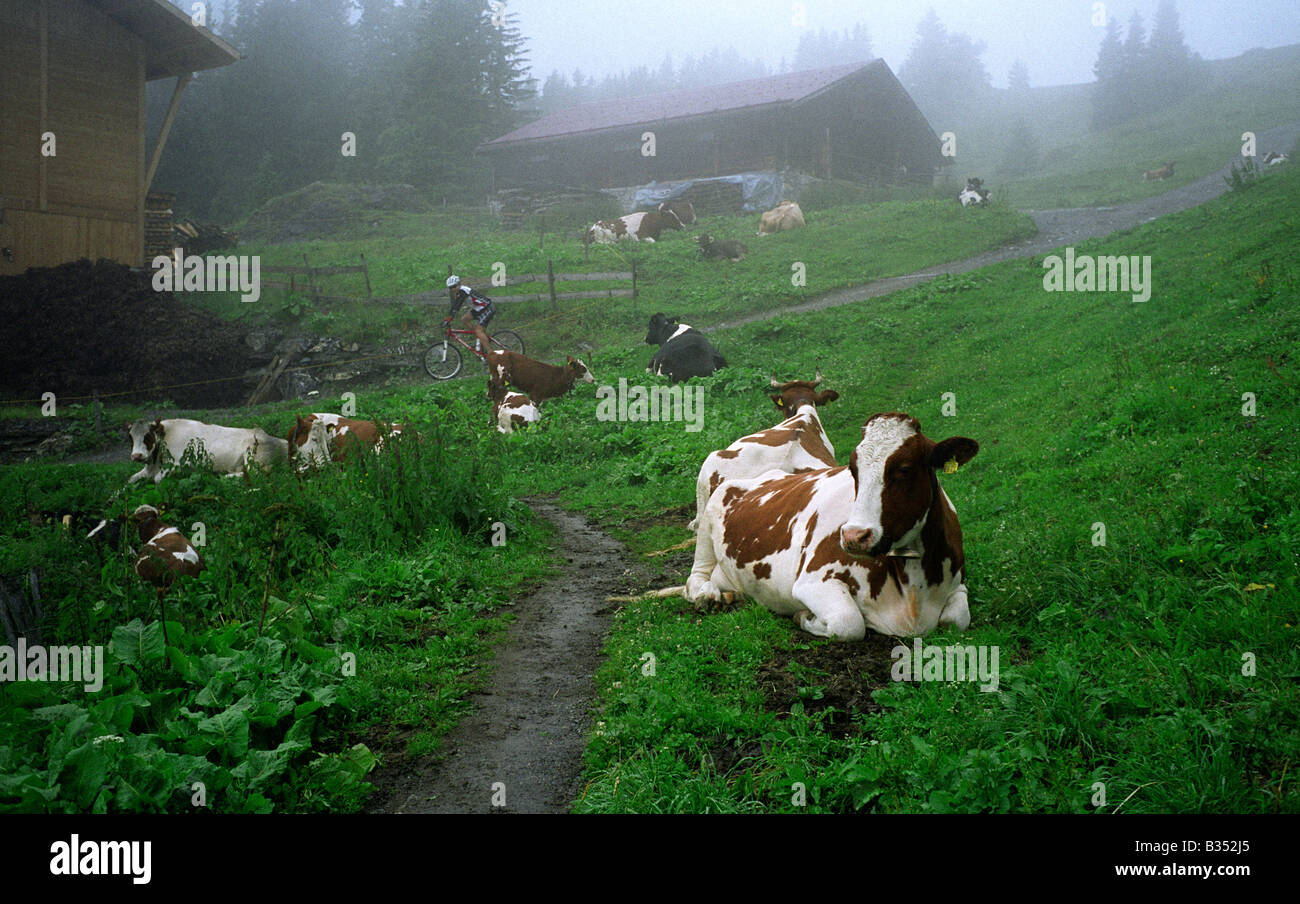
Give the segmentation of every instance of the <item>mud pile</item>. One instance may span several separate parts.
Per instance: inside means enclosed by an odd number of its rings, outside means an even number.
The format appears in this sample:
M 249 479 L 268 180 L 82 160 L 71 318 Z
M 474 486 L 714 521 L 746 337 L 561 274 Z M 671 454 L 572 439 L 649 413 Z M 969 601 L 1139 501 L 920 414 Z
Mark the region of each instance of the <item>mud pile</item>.
M 251 391 L 242 376 L 256 365 L 239 327 L 176 300 L 171 294 L 154 292 L 147 272 L 134 272 L 124 265 L 105 260 L 92 263 L 86 259 L 51 268 L 33 268 L 20 276 L 0 278 L 0 332 L 4 337 L 0 366 L 0 399 L 38 399 L 48 391 L 59 397 L 131 392 L 118 400 L 135 401 L 169 399 L 184 407 L 213 407 L 241 403 Z

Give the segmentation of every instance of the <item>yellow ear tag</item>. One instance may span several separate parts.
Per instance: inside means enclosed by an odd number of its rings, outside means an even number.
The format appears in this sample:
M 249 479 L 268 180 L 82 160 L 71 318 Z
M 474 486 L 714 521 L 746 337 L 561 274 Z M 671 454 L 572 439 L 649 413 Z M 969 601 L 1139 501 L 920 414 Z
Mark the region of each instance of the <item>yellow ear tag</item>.
M 956 473 L 958 469 L 958 461 L 954 458 L 948 461 L 944 464 L 943 471 L 946 474 Z

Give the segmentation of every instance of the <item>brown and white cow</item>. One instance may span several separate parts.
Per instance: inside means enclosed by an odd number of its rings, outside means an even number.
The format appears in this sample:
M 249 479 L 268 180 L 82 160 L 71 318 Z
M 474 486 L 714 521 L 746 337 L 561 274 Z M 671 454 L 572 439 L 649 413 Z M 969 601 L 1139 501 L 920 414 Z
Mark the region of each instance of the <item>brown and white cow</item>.
M 164 596 L 178 576 L 196 576 L 206 568 L 197 551 L 186 537 L 175 527 L 162 523 L 159 511 L 151 505 L 140 505 L 131 516 L 137 525 L 142 546 L 134 562 L 134 571 L 143 579 L 154 587 L 162 616 L 164 640 L 167 641 L 165 613 L 162 608 Z
M 955 436 L 936 443 L 923 435 L 916 419 L 902 413 L 885 413 L 868 419 L 849 466 L 795 474 L 772 471 L 755 478 L 723 482 L 711 495 L 697 529 L 695 563 L 684 592 L 692 601 L 718 600 L 725 591 L 747 595 L 775 613 L 790 616 L 808 633 L 841 641 L 862 639 L 867 628 L 893 636 L 922 635 L 943 624 L 963 630 L 970 624 L 961 533 L 955 510 L 938 482 L 938 471 L 967 462 L 979 451 L 975 440 Z
M 641 242 L 654 242 L 658 240 L 663 230 L 679 230 L 685 228 L 681 220 L 673 213 L 664 215 L 657 211 L 632 213 L 609 221 L 599 221 L 588 228 L 584 237 L 585 244 L 611 244 L 624 239 Z
M 234 477 L 244 472 L 247 461 L 251 460 L 264 467 L 287 458 L 288 448 L 286 441 L 272 436 L 259 428 L 231 428 L 188 419 L 149 420 L 142 417 L 127 427 L 132 444 L 131 460 L 144 463 L 146 467 L 129 478 L 129 484 L 147 478 L 159 483 L 172 469 L 163 465 L 162 452 L 166 447 L 174 464 L 179 461 L 187 449 L 201 450 L 208 456 L 215 471 Z
M 838 393 L 832 390 L 818 392 L 817 387 L 823 379 L 818 369 L 814 381 L 794 381 L 780 384 L 773 375 L 770 385 L 778 391 L 770 397 L 786 418 L 774 427 L 740 438 L 725 449 L 712 452 L 705 460 L 697 476 L 696 501 L 696 517 L 690 524 L 691 530 L 696 528 L 711 495 L 723 481 L 751 478 L 773 470 L 789 473 L 834 468 L 837 464 L 833 448 L 820 422 L 816 408 L 838 399 Z
M 489 394 L 493 391 L 493 385 L 514 387 L 524 393 L 535 403 L 539 404 L 545 400 L 563 395 L 572 390 L 576 382 L 595 383 L 594 377 L 588 366 L 572 356 L 567 356 L 565 366 L 555 366 L 536 361 L 523 355 L 505 350 L 492 350 L 486 355 L 489 377 Z
M 762 214 L 758 235 L 765 235 L 802 227 L 806 225 L 802 210 L 796 202 L 787 200 L 782 202 L 776 207 Z
M 1173 162 L 1165 162 L 1163 166 L 1154 170 L 1144 172 L 1142 179 L 1145 181 L 1162 181 L 1175 175 L 1175 166 Z
M 500 382 L 489 380 L 489 395 L 493 402 L 492 422 L 500 433 L 509 434 L 528 423 L 538 422 L 541 417 L 539 409 L 527 395 L 509 390 Z
M 675 200 L 661 203 L 658 207 L 658 212 L 663 219 L 665 228 L 682 229 L 695 223 L 697 219 L 692 203 L 688 201 Z
M 311 442 L 311 432 L 314 422 L 322 421 L 329 439 L 329 451 L 333 460 L 345 462 L 354 451 L 370 448 L 381 449 L 385 437 L 402 433 L 401 424 L 386 425 L 378 421 L 368 421 L 353 419 L 330 413 L 312 413 L 305 416 L 296 416 L 296 422 L 287 435 L 288 453 L 291 458 L 300 454 L 300 450 Z

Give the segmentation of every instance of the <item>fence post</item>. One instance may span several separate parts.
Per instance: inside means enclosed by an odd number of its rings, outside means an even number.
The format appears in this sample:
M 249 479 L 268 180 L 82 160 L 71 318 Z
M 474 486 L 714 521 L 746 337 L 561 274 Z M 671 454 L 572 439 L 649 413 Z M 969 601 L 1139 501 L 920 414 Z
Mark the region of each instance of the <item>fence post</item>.
M 371 286 L 368 271 L 368 265 L 364 253 L 362 253 L 361 256 L 362 267 L 365 280 L 367 295 L 367 299 L 370 300 L 372 296 Z
M 557 310 L 557 300 L 555 286 L 555 280 L 553 270 L 553 261 L 548 258 L 548 283 L 552 309 L 553 311 Z
M 314 274 L 311 269 L 307 254 L 303 252 L 304 266 L 307 270 L 308 279 L 314 304 L 318 304 L 318 290 L 315 283 Z

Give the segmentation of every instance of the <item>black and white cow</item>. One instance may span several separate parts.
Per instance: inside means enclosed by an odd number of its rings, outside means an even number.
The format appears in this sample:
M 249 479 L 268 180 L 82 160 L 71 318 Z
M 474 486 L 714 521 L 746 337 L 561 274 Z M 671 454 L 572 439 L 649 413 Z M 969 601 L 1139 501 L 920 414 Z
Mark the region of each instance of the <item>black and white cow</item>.
M 691 327 L 657 312 L 650 321 L 645 343 L 660 345 L 646 372 L 667 377 L 674 382 L 683 382 L 695 376 L 707 376 L 726 365 L 726 360 L 703 334 Z

